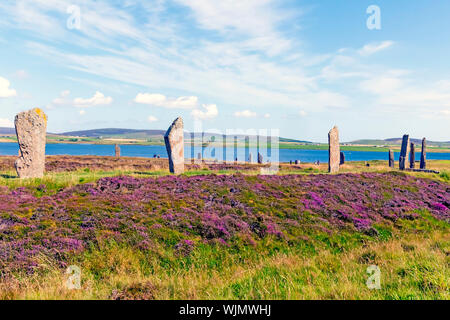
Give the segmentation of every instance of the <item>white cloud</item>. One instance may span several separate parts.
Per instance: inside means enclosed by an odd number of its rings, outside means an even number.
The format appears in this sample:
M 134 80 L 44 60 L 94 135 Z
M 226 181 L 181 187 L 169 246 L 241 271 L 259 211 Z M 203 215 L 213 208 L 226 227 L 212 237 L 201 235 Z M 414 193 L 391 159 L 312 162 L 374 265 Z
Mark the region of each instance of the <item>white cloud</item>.
M 10 88 L 10 82 L 6 78 L 0 77 L 0 98 L 4 98 L 13 97 L 17 95 L 17 94 L 16 90 Z
M 307 112 L 303 111 L 305 110 L 300 110 L 299 113 L 300 116 L 303 117 L 307 116 Z
M 79 111 L 80 116 L 81 115 L 85 115 L 86 113 L 86 111 L 82 109 L 82 110 Z
M 10 128 L 14 127 L 14 124 L 10 119 L 0 118 L 0 127 L 6 127 Z
M 104 94 L 98 91 L 90 98 L 85 99 L 83 98 L 77 98 L 73 99 L 73 100 L 69 98 L 70 94 L 70 90 L 65 90 L 60 93 L 59 97 L 53 99 L 51 103 L 45 107 L 49 108 L 47 109 L 52 109 L 56 107 L 60 107 L 65 106 L 83 108 L 104 105 L 108 105 L 112 103 L 113 99 L 110 97 L 105 97 Z M 82 111 L 80 111 L 80 115 L 83 115 Z
M 56 98 L 52 100 L 52 102 L 46 106 L 46 108 L 51 109 L 55 108 L 56 107 L 70 105 L 71 103 L 68 99 L 67 97 L 70 95 L 70 91 L 69 90 L 65 90 L 60 93 L 59 97 Z
M 203 120 L 212 119 L 218 116 L 218 109 L 216 105 L 214 104 L 207 104 L 209 105 L 204 105 L 202 106 L 205 111 L 199 110 L 201 109 L 196 109 L 191 112 L 192 117 L 199 120 Z
M 269 118 L 272 116 L 268 113 L 267 112 L 264 116 L 264 118 L 268 119 Z
M 362 56 L 369 56 L 375 53 L 386 49 L 394 45 L 394 42 L 392 41 L 384 41 L 380 43 L 371 43 L 366 45 L 357 52 Z
M 97 90 L 93 97 L 85 99 L 83 98 L 75 98 L 73 101 L 74 106 L 77 107 L 83 108 L 102 105 L 107 105 L 111 104 L 113 100 L 111 97 L 107 97 L 102 93 L 98 91 Z
M 438 115 L 448 115 L 450 108 L 450 81 L 446 80 L 442 80 L 435 83 L 420 85 L 414 79 L 406 77 L 409 73 L 399 70 L 392 70 L 381 75 L 365 80 L 360 83 L 360 89 L 375 96 L 374 106 L 380 107 L 386 112 L 401 112 L 407 109 L 410 114 L 414 112 L 423 116 Z
M 391 77 L 387 76 L 385 77 L 377 77 L 370 79 L 362 81 L 360 85 L 361 89 L 366 92 L 377 94 L 381 94 L 395 91 L 402 87 L 404 83 L 402 79 L 395 77 Z
M 253 118 L 257 116 L 256 112 L 253 112 L 249 110 L 245 110 L 241 111 L 238 111 L 234 113 L 234 116 L 238 118 Z
M 148 116 L 147 121 L 151 123 L 153 122 L 157 122 L 159 120 L 154 116 Z
M 183 97 L 175 98 L 168 98 L 161 94 L 140 93 L 135 97 L 134 102 L 142 104 L 146 104 L 171 109 L 193 109 L 197 107 L 198 103 L 198 98 L 194 96 Z

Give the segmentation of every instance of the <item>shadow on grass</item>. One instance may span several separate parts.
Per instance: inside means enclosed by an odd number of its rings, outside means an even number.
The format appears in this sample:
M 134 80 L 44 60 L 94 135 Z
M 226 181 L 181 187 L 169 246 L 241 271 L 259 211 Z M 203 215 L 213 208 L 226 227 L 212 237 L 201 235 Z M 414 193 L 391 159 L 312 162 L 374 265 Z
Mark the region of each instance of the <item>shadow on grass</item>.
M 1 179 L 2 178 L 9 179 L 15 179 L 19 177 L 15 175 L 4 174 L 0 174 Z
M 169 173 L 158 171 L 150 172 L 146 172 L 134 171 L 133 174 L 145 176 L 161 176 L 166 175 Z

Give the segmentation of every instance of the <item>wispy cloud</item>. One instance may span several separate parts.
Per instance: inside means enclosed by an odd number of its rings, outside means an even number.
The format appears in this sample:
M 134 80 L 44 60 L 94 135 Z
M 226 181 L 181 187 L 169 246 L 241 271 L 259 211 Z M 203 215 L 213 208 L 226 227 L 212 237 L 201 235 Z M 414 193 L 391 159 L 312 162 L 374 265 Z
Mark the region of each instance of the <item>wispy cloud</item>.
M 369 56 L 378 52 L 386 49 L 394 45 L 394 42 L 392 41 L 382 41 L 384 42 L 376 43 L 371 43 L 366 45 L 357 52 L 362 56 Z
M 154 116 L 148 116 L 147 121 L 150 123 L 157 122 L 158 120 L 159 119 Z
M 253 118 L 257 116 L 257 113 L 249 110 L 244 110 L 242 111 L 238 111 L 233 114 L 235 117 L 240 118 Z
M 94 96 L 90 98 L 75 98 L 73 101 L 74 106 L 77 107 L 84 108 L 103 105 L 110 105 L 113 101 L 112 97 L 107 97 L 102 93 L 98 91 L 94 94 Z
M 218 109 L 216 105 L 214 104 L 210 104 L 208 105 L 204 105 L 201 107 L 205 110 L 196 109 L 191 112 L 192 117 L 199 120 L 205 120 L 212 119 L 218 116 Z
M 198 103 L 198 98 L 194 96 L 181 97 L 175 98 L 169 98 L 164 95 L 156 93 L 140 93 L 135 97 L 134 102 L 141 104 L 145 104 L 153 106 L 161 107 L 171 109 L 193 109 L 197 107 Z
M 102 93 L 98 91 L 90 98 L 81 98 L 81 97 L 73 99 L 70 98 L 70 90 L 62 91 L 58 97 L 52 100 L 52 101 L 47 107 L 48 109 L 52 109 L 56 107 L 67 106 L 71 107 L 86 108 L 98 106 L 110 105 L 113 101 L 112 97 L 107 97 Z M 84 115 L 84 112 L 80 112 L 80 114 Z

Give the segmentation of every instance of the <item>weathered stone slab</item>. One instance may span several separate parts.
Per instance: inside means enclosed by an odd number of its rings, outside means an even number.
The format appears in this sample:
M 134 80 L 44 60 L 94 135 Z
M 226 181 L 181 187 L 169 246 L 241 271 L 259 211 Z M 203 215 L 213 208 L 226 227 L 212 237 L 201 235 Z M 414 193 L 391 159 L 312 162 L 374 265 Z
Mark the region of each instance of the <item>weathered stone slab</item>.
M 404 170 L 408 161 L 409 147 L 410 142 L 409 135 L 404 135 L 403 137 L 400 155 L 399 162 L 399 168 L 400 170 Z
M 337 126 L 335 126 L 330 130 L 328 134 L 329 152 L 328 171 L 331 173 L 336 173 L 339 171 L 340 155 L 339 136 L 339 132 Z
M 263 157 L 261 153 L 258 153 L 258 159 L 257 160 L 258 164 L 263 164 Z
M 115 157 L 119 158 L 121 155 L 121 150 L 119 145 L 117 144 L 115 144 Z
M 36 108 L 28 111 L 19 113 L 15 118 L 15 126 L 17 138 L 19 146 L 19 157 L 15 162 L 15 167 L 19 178 L 39 178 L 43 177 L 45 166 L 45 153 L 46 139 L 47 117 L 41 109 Z
M 252 157 L 252 153 L 249 153 L 248 160 L 249 163 L 252 163 L 252 159 L 253 161 Z
M 183 121 L 181 117 L 176 118 L 168 129 L 164 137 L 166 148 L 168 154 L 169 160 L 169 168 L 170 172 L 176 174 L 180 174 L 184 172 L 184 142 Z
M 340 165 L 346 164 L 345 163 L 345 154 L 342 152 L 340 152 Z
M 300 164 L 300 160 L 295 160 L 295 165 L 299 165 Z
M 426 169 L 426 138 L 423 138 L 422 143 L 421 159 L 420 162 L 420 169 Z
M 389 167 L 394 168 L 395 166 L 394 152 L 393 150 L 389 150 Z
M 413 169 L 415 168 L 415 145 L 414 143 L 410 143 L 410 168 Z

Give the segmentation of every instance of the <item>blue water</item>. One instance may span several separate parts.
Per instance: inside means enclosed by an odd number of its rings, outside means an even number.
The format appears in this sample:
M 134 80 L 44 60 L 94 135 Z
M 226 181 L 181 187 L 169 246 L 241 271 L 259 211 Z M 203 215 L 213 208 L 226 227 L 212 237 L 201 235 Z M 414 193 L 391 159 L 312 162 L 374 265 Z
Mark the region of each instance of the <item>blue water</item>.
M 297 160 L 304 162 L 312 162 L 319 161 L 324 163 L 328 162 L 328 150 L 299 150 L 293 149 L 265 150 L 261 149 L 260 151 L 264 158 L 264 162 L 271 160 L 275 161 L 279 155 L 279 162 L 287 162 Z M 46 144 L 46 155 L 87 155 L 110 156 L 114 156 L 114 145 L 74 144 Z M 151 158 L 155 155 L 159 155 L 162 158 L 167 158 L 166 146 L 121 145 L 121 155 L 132 157 L 146 157 Z M 388 152 L 344 151 L 346 161 L 355 161 L 388 160 Z M 197 158 L 198 152 L 202 153 L 202 157 L 206 159 L 214 159 L 223 160 L 223 148 L 213 148 L 209 147 L 204 149 L 198 148 L 193 149 L 191 146 L 185 146 L 185 158 Z M 236 148 L 236 154 L 233 147 L 226 149 L 226 161 L 234 161 L 235 154 L 239 161 L 245 161 L 252 153 L 252 159 L 255 163 L 257 152 L 256 148 L 247 149 L 243 148 Z M 17 143 L 0 143 L 0 155 L 18 155 L 18 147 Z M 427 159 L 432 160 L 450 160 L 450 153 L 427 153 Z M 420 160 L 420 153 L 416 153 L 416 160 Z M 395 157 L 398 162 L 399 153 L 395 153 Z

